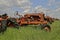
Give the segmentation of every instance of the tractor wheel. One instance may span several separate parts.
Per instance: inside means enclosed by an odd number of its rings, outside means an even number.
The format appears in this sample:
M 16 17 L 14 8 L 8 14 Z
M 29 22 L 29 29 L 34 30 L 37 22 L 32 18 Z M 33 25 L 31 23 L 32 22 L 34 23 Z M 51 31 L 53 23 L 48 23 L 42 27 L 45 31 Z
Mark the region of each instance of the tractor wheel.
M 4 33 L 7 29 L 7 20 L 2 20 L 1 23 L 1 32 Z
M 46 24 L 42 24 L 44 25 L 41 25 L 41 29 L 43 29 L 49 32 L 51 31 L 51 29 L 50 25 Z
M 44 31 L 45 30 L 49 32 L 51 31 L 51 27 L 50 26 L 46 24 L 44 27 Z

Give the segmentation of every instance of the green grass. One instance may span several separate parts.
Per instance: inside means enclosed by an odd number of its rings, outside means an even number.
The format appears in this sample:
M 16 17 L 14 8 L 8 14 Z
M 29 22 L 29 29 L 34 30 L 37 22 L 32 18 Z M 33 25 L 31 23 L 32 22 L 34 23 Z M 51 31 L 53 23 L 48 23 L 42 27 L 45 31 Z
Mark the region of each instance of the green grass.
M 29 25 L 28 27 L 21 27 L 19 30 L 14 28 L 8 28 L 6 32 L 4 34 L 0 34 L 0 40 L 60 40 L 60 21 L 55 21 L 52 25 L 51 23 L 51 28 L 52 28 L 51 32 L 47 32 L 43 30 L 42 30 L 39 28 L 35 28 Z

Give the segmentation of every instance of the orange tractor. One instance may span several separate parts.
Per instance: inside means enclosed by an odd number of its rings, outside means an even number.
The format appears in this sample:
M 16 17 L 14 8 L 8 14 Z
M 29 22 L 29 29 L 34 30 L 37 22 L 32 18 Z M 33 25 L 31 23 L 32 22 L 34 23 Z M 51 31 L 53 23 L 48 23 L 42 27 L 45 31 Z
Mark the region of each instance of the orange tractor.
M 46 18 L 45 17 L 43 13 L 35 13 L 37 14 L 33 13 L 31 14 L 25 14 L 24 17 L 20 18 L 18 23 L 21 25 L 29 25 L 33 24 L 34 25 L 39 25 L 37 24 L 41 25 L 41 29 L 46 29 L 44 30 L 50 31 L 51 29 L 52 28 L 48 25 L 48 21 L 44 19 Z

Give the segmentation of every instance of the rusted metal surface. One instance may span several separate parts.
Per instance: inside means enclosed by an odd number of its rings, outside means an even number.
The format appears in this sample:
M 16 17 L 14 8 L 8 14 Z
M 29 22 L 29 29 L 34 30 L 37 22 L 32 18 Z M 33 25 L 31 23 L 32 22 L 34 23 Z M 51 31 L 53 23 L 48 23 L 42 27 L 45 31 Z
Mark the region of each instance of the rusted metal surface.
M 24 17 L 23 16 L 20 20 L 20 25 L 27 24 L 47 24 L 48 23 L 44 18 L 44 14 L 42 13 L 35 13 L 37 14 L 34 13 L 32 14 L 25 14 Z

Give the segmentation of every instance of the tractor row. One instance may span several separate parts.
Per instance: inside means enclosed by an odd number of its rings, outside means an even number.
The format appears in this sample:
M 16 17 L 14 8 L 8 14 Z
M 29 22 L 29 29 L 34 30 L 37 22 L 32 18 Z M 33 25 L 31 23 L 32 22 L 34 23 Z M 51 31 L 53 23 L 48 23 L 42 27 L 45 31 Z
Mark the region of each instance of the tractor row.
M 45 14 L 43 13 L 34 13 L 30 14 L 26 14 L 23 16 L 19 18 L 12 18 L 10 17 L 6 14 L 0 15 L 0 32 L 3 32 L 4 34 L 4 32 L 7 28 L 8 27 L 14 27 L 18 29 L 19 29 L 20 26 L 25 25 L 40 25 L 41 27 L 41 29 L 45 29 L 46 31 L 50 31 L 51 29 L 50 25 L 48 25 L 48 23 L 52 24 L 52 22 L 54 22 L 53 18 L 49 17 L 50 16 L 45 16 Z

